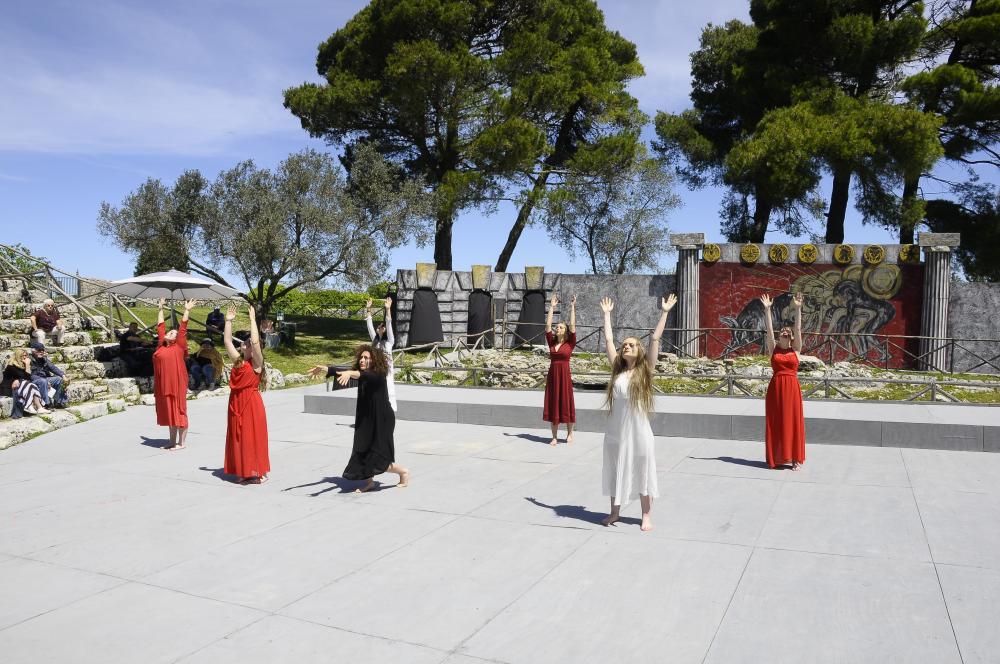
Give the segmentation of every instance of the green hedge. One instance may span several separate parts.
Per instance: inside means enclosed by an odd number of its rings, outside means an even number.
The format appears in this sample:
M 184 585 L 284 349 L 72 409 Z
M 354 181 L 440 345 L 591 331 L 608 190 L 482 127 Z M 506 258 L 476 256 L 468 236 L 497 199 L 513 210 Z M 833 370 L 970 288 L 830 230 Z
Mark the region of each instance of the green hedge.
M 366 292 L 346 291 L 331 289 L 307 291 L 293 291 L 275 303 L 275 312 L 279 311 L 292 314 L 309 314 L 321 309 L 345 308 L 349 310 L 362 309 L 369 297 L 377 302 L 373 303 L 373 308 L 381 306 L 377 301 L 383 299 L 395 285 L 393 282 L 382 282 L 369 287 Z

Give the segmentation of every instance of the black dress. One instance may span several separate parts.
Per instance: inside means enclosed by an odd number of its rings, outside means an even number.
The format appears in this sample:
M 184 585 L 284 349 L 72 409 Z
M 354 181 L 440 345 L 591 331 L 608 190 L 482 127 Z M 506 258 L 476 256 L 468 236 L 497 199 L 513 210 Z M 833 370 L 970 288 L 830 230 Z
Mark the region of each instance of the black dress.
M 351 457 L 343 473 L 344 478 L 350 480 L 366 480 L 385 472 L 394 461 L 394 448 L 393 435 L 395 423 L 395 416 L 388 398 L 386 376 L 369 371 L 362 371 L 358 380 L 358 393 L 354 437 Z

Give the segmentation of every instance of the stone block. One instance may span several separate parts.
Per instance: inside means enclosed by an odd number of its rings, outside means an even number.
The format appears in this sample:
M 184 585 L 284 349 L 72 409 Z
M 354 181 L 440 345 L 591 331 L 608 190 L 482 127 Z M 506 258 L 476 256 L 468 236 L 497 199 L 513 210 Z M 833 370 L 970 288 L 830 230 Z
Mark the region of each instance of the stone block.
M 66 392 L 70 403 L 79 403 L 91 400 L 94 396 L 94 385 L 87 381 L 71 381 L 66 387 Z
M 308 377 L 302 374 L 298 373 L 289 373 L 284 376 L 285 385 L 292 385 L 304 383 L 309 381 Z
M 8 335 L 0 335 L 0 350 L 6 350 L 18 345 L 23 345 L 19 343 L 14 343 L 12 337 Z
M 670 244 L 676 247 L 678 246 L 693 245 L 703 245 L 705 242 L 705 235 L 702 233 L 681 233 L 677 234 L 669 234 Z
M 39 416 L 45 420 L 55 429 L 63 428 L 77 423 L 78 419 L 71 413 L 64 410 L 55 410 L 50 413 L 51 414 Z
M 339 415 L 354 415 L 356 410 L 356 400 L 352 398 L 326 395 L 307 395 L 304 396 L 304 412 L 312 414 Z
M 0 433 L 0 450 L 3 450 L 14 445 L 16 443 L 12 437 L 6 434 Z
M 107 406 L 108 413 L 115 413 L 124 411 L 128 405 L 124 399 L 110 399 L 106 402 Z
M 151 406 L 155 406 L 155 395 L 147 393 L 141 395 L 139 401 L 140 405 Z
M 845 419 L 824 419 L 807 417 L 805 421 L 806 437 L 806 444 L 835 444 L 877 446 L 882 446 L 882 427 L 881 422 Z
M 990 452 L 1000 452 L 1000 426 L 983 426 L 984 444 L 983 451 Z
M 61 357 L 63 362 L 87 362 L 95 360 L 94 346 L 64 346 L 62 347 L 57 347 L 52 350 L 52 354 L 57 357 Z
M 926 232 L 918 234 L 917 244 L 922 247 L 932 247 L 939 246 L 956 247 L 960 246 L 961 233 L 928 233 Z
M 651 425 L 653 429 L 654 435 L 660 436 L 717 439 L 729 439 L 732 435 L 732 417 L 728 415 L 717 415 L 698 413 L 654 413 L 651 418 Z
M 757 416 L 734 415 L 732 418 L 732 440 L 760 441 L 764 441 L 765 437 L 765 419 L 763 415 Z
M 7 333 L 19 333 L 27 335 L 31 329 L 30 319 L 5 319 L 0 321 L 0 331 Z
M 75 415 L 81 420 L 85 421 L 106 415 L 108 412 L 108 404 L 105 402 L 92 402 L 68 407 L 66 410 Z
M 983 427 L 978 425 L 942 424 L 935 424 L 900 422 L 882 422 L 882 446 L 891 447 L 969 451 L 984 451 Z
M 285 387 L 285 382 L 284 375 L 281 371 L 274 368 L 269 364 L 265 363 L 267 375 L 267 385 L 268 389 L 273 389 Z
M 139 389 L 135 378 L 110 378 L 105 381 L 108 393 L 115 397 L 122 398 L 139 395 Z
M 8 437 L 12 440 L 14 444 L 19 443 L 33 436 L 53 430 L 52 425 L 38 417 L 25 417 L 18 419 L 0 421 L 0 437 Z
M 100 361 L 112 361 L 120 356 L 120 348 L 119 344 L 101 344 L 93 347 L 93 358 Z
M 0 419 L 10 418 L 12 413 L 13 403 L 13 399 L 10 397 L 0 397 Z
M 414 401 L 398 403 L 398 419 L 408 420 L 447 422 L 454 423 L 458 422 L 458 405 L 454 403 L 442 402 L 419 402 Z

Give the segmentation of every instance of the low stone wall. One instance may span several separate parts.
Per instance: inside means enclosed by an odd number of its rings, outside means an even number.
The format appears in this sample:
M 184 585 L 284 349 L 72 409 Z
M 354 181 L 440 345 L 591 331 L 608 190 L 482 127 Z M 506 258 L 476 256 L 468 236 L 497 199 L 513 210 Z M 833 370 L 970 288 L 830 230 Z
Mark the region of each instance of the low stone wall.
M 950 287 L 950 294 L 948 324 L 948 335 L 954 339 L 971 339 L 1000 340 L 1000 283 L 981 283 L 953 282 Z M 999 370 L 982 361 L 986 360 L 1000 366 L 1000 341 L 956 341 L 951 367 L 956 371 L 998 374 Z
M 547 298 L 556 293 L 561 300 L 554 321 L 568 321 L 570 313 L 569 301 L 573 294 L 577 296 L 577 334 L 581 351 L 597 352 L 602 346 L 600 328 L 604 320 L 599 304 L 602 297 L 611 297 L 616 303 L 612 316 L 617 340 L 629 335 L 645 337 L 656 322 L 659 314 L 661 297 L 675 290 L 675 275 L 578 275 L 544 274 L 544 289 Z M 451 347 L 452 338 L 467 333 L 469 295 L 472 291 L 472 273 L 467 271 L 437 271 L 432 288 L 437 294 L 446 346 Z M 495 273 L 491 274 L 489 290 L 494 299 L 504 299 L 507 324 L 505 342 L 508 347 L 514 343 L 513 336 L 526 287 L 524 273 Z M 416 270 L 397 270 L 397 316 L 396 327 L 397 347 L 408 346 L 408 335 L 414 291 L 417 287 Z M 672 347 L 672 335 L 667 335 L 663 344 L 664 351 Z M 674 325 L 673 312 L 667 322 L 668 329 Z

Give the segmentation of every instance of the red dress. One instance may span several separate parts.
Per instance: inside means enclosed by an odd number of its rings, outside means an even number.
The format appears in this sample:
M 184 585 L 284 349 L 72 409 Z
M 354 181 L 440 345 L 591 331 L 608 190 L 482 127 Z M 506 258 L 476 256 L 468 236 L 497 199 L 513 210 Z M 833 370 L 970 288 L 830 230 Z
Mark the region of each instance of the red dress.
M 260 374 L 256 373 L 249 362 L 244 362 L 239 366 L 232 369 L 229 383 L 231 391 L 229 400 L 224 469 L 226 473 L 243 478 L 260 477 L 267 474 L 270 470 L 268 450 L 268 439 L 265 409 L 259 390 Z
M 576 342 L 576 335 L 572 332 L 568 333 L 566 341 L 556 350 L 555 346 L 556 340 L 555 334 L 547 331 L 546 336 L 550 354 L 550 366 L 546 381 L 544 401 L 543 420 L 556 424 L 563 423 L 575 423 L 575 408 L 573 388 L 570 370 L 570 358 Z
M 153 355 L 154 385 L 155 406 L 158 425 L 187 428 L 186 400 L 188 383 L 188 373 L 185 360 L 188 352 L 186 334 L 188 322 L 182 320 L 175 342 L 169 345 L 164 345 L 165 323 L 159 323 L 157 329 L 159 344 Z
M 794 349 L 775 348 L 771 358 L 773 376 L 768 386 L 765 402 L 766 428 L 766 454 L 768 466 L 772 468 L 794 462 L 803 463 L 805 459 L 805 438 L 803 408 L 801 390 L 797 375 L 799 361 Z

